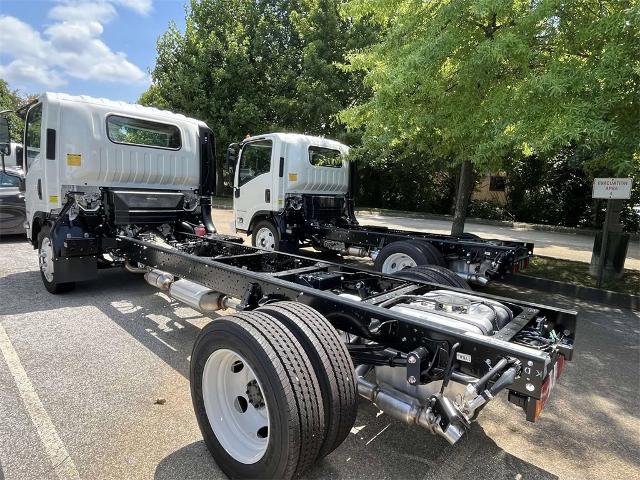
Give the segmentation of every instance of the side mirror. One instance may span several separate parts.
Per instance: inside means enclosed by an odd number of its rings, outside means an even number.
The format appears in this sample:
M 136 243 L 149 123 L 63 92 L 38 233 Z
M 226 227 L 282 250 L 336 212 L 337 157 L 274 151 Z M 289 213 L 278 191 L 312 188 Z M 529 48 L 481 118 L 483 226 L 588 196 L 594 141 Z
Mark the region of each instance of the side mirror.
M 234 169 L 237 161 L 239 149 L 239 143 L 233 143 L 228 146 L 227 150 L 226 161 L 226 166 L 229 168 Z
M 11 145 L 9 122 L 7 117 L 0 116 L 0 154 L 7 156 L 11 154 Z

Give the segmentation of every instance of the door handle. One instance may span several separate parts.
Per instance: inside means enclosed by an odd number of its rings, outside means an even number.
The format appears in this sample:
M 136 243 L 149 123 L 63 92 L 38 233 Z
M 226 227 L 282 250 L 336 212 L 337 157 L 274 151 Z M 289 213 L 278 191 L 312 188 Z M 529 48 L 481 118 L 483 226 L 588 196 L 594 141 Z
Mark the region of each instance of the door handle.
M 265 203 L 270 203 L 270 189 L 265 189 Z
M 238 187 L 233 187 L 234 189 L 234 194 L 235 198 L 239 198 L 240 196 L 240 188 Z

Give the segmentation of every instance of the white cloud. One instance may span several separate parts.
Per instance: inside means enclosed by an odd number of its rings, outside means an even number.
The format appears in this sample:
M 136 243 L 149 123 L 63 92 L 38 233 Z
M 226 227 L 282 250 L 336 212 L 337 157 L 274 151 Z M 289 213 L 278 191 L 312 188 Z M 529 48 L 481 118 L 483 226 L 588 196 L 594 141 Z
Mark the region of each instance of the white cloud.
M 111 20 L 117 16 L 117 12 L 112 4 L 105 1 L 90 2 L 85 0 L 84 2 L 64 2 L 53 7 L 48 14 L 49 18 L 64 22 L 77 21 L 91 21 L 95 20 L 105 23 Z
M 19 87 L 25 84 L 39 84 L 49 88 L 64 85 L 69 77 L 91 80 L 126 83 L 138 83 L 146 81 L 148 76 L 137 66 L 128 60 L 124 52 L 115 52 L 100 39 L 106 23 L 116 18 L 117 14 L 114 4 L 125 6 L 141 14 L 148 14 L 151 10 L 152 0 L 65 0 L 55 5 L 48 13 L 49 18 L 55 21 L 40 32 L 30 25 L 12 16 L 0 16 L 0 53 L 10 58 L 9 63 L 0 66 L 0 77 Z
M 6 79 L 13 83 L 18 85 L 23 84 L 41 84 L 48 88 L 56 88 L 67 83 L 56 71 L 34 62 L 17 59 L 6 65 L 0 65 L 0 78 Z
M 150 13 L 152 9 L 152 0 L 111 0 L 118 4 L 124 6 L 133 10 L 141 14 L 146 15 Z

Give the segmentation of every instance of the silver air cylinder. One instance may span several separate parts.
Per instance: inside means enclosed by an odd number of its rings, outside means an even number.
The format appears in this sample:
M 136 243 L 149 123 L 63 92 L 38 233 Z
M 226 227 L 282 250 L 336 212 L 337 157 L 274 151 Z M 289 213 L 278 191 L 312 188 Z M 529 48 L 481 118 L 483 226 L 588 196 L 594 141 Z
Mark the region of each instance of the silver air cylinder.
M 197 310 L 204 312 L 209 312 L 219 310 L 223 307 L 223 300 L 225 296 L 208 288 L 185 279 L 181 279 L 172 283 L 169 289 L 170 296 L 188 305 Z

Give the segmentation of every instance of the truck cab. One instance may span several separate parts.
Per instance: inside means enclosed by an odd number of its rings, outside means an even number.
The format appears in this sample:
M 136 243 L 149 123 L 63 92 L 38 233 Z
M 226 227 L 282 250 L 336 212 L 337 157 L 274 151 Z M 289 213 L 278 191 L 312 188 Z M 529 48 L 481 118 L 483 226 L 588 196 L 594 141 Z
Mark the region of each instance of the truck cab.
M 148 234 L 170 239 L 175 231 L 216 231 L 211 220 L 210 199 L 215 183 L 212 133 L 205 123 L 182 115 L 147 107 L 102 99 L 46 92 L 19 112 L 25 119 L 23 161 L 25 175 L 26 233 L 34 248 L 38 249 L 44 284 L 53 293 L 69 289 L 75 282 L 95 277 L 98 265 L 105 266 L 104 254 L 112 253 L 118 236 Z
M 234 175 L 234 214 L 236 231 L 253 235 L 254 245 L 273 250 L 277 250 L 281 241 L 303 241 L 302 232 L 294 232 L 291 224 L 285 217 L 286 210 L 299 211 L 308 206 L 314 213 L 341 218 L 349 190 L 349 163 L 345 158 L 349 147 L 336 141 L 314 136 L 286 133 L 272 133 L 249 138 L 240 143 Z

